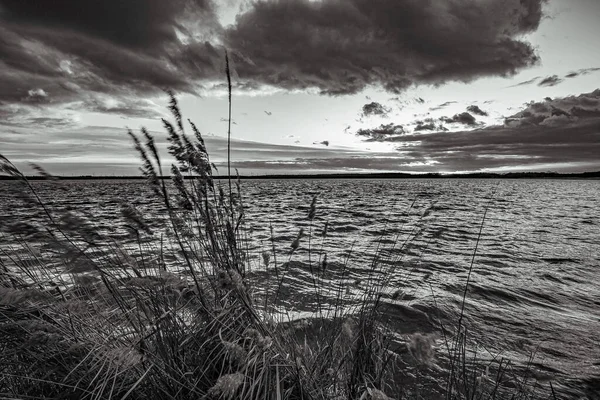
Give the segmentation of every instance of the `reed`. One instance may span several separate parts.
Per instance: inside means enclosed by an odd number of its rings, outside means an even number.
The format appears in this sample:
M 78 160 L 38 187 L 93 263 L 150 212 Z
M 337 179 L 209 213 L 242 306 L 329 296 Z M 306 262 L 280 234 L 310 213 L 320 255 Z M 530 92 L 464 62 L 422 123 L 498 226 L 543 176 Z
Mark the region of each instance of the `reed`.
M 25 221 L 10 230 L 27 255 L 20 252 L 3 252 L 0 265 L 0 398 L 123 399 L 338 399 L 443 398 L 452 399 L 533 398 L 523 385 L 510 388 L 505 385 L 510 367 L 504 359 L 484 369 L 467 355 L 467 334 L 462 321 L 463 309 L 456 332 L 442 326 L 449 362 L 448 374 L 435 370 L 436 342 L 433 336 L 416 334 L 401 343 L 381 314 L 382 299 L 388 291 L 393 301 L 405 295 L 391 284 L 395 270 L 382 262 L 387 256 L 377 249 L 369 270 L 380 279 L 369 277 L 356 283 L 352 290 L 360 290 L 360 301 L 350 307 L 343 302 L 347 288 L 338 287 L 335 305 L 321 303 L 329 266 L 326 254 L 310 267 L 313 287 L 319 310 L 311 320 L 287 320 L 281 306 L 283 282 L 293 266 L 292 257 L 311 241 L 326 237 L 329 223 L 318 229 L 314 218 L 319 212 L 317 197 L 312 198 L 307 217 L 309 231 L 300 228 L 290 246 L 287 262 L 278 263 L 275 245 L 257 255 L 268 278 L 259 291 L 252 277 L 242 193 L 239 178 L 233 190 L 229 163 L 226 188 L 213 177 L 217 169 L 211 161 L 200 131 L 191 121 L 185 122 L 174 94 L 170 94 L 169 108 L 174 122 L 163 120 L 169 143 L 168 151 L 177 163 L 164 166 L 152 135 L 143 128 L 139 134 L 127 131 L 142 162 L 141 170 L 157 202 L 163 203 L 168 230 L 162 236 L 152 230 L 148 217 L 130 204 L 123 204 L 121 217 L 128 223 L 134 247 L 106 238 L 83 216 L 61 210 L 51 210 L 22 173 L 8 159 L 0 155 L 0 172 L 16 177 L 23 183 L 19 196 L 45 213 L 48 223 L 42 227 Z M 418 379 L 430 373 L 446 392 L 428 392 Z M 167 256 L 175 257 L 180 272 L 171 272 L 164 261 Z M 51 257 L 35 248 L 42 243 L 54 250 Z M 171 173 L 171 185 L 160 178 L 167 167 Z M 231 101 L 231 80 L 227 66 L 230 105 Z M 53 176 L 36 167 L 49 180 Z M 400 249 L 410 243 L 398 241 Z

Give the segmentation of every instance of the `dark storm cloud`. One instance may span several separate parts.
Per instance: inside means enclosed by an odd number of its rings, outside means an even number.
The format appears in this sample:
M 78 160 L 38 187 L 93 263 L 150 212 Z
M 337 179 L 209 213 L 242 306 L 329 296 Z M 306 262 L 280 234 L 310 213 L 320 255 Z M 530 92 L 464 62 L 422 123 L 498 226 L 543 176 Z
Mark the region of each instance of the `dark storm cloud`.
M 375 116 L 379 116 L 386 117 L 391 110 L 388 108 L 377 102 L 370 102 L 372 103 L 365 104 L 362 108 L 362 116 L 367 117 Z
M 154 94 L 166 88 L 194 93 L 197 89 L 197 79 L 215 77 L 224 51 L 203 40 L 221 33 L 210 0 L 112 0 L 98 1 L 56 0 L 51 4 L 43 0 L 0 0 L 0 105 L 9 103 L 44 102 L 55 105 L 72 101 L 81 101 L 93 111 L 114 112 L 119 110 L 102 110 L 91 97 L 97 94 L 115 96 L 135 103 L 136 96 Z M 126 105 L 121 111 L 123 115 L 137 115 L 137 111 L 130 111 Z
M 50 4 L 44 0 L 0 0 L 0 105 L 20 103 L 62 104 L 77 101 L 95 111 L 104 112 L 101 99 L 90 99 L 97 95 L 118 97 L 120 102 L 133 102 L 141 96 L 153 95 L 166 88 L 182 92 L 198 93 L 202 84 L 214 85 L 214 80 L 222 78 L 224 46 L 229 49 L 234 70 L 239 76 L 239 87 L 250 90 L 268 84 L 284 89 L 316 88 L 327 94 L 355 93 L 370 85 L 380 85 L 392 92 L 399 92 L 414 84 L 439 84 L 450 80 L 468 81 L 483 76 L 512 74 L 539 61 L 532 46 L 521 39 L 523 34 L 537 29 L 542 15 L 542 0 L 510 0 L 506 2 L 459 0 L 448 2 L 401 0 L 310 0 L 260 1 L 252 3 L 233 25 L 225 29 L 218 24 L 212 0 L 111 0 L 99 1 L 57 0 Z M 112 107 L 105 111 L 138 117 L 145 108 L 125 105 L 120 109 Z
M 335 95 L 357 92 L 372 84 L 377 84 L 392 92 L 400 92 L 414 84 L 439 84 L 450 80 L 469 81 L 482 76 L 497 75 L 503 76 L 510 75 L 537 62 L 538 58 L 532 46 L 522 40 L 522 34 L 536 30 L 541 20 L 543 0 L 476 1 L 460 0 L 449 2 L 431 1 L 399 0 L 289 0 L 287 1 L 255 1 L 246 13 L 239 16 L 234 26 L 227 30 L 224 41 L 228 47 L 235 50 L 239 76 L 289 89 L 319 88 L 322 93 Z
M 449 171 L 520 166 L 526 168 L 538 165 L 569 164 L 575 168 L 591 170 L 600 168 L 600 93 L 599 89 L 593 92 L 575 96 L 530 103 L 521 111 L 507 118 L 504 125 L 488 127 L 469 131 L 381 136 L 380 141 L 399 144 L 397 148 L 404 158 L 415 163 L 434 162 L 433 166 L 421 170 L 433 170 Z
M 563 81 L 564 80 L 560 78 L 556 75 L 554 75 L 545 78 L 538 83 L 538 86 L 544 86 L 548 87 L 555 86 Z
M 479 108 L 477 105 L 471 105 L 467 107 L 467 111 L 474 114 L 481 116 L 488 116 L 488 113 Z
M 10 23 L 29 24 L 51 28 L 60 29 L 65 27 L 72 31 L 86 36 L 100 38 L 127 47 L 139 49 L 158 49 L 165 43 L 176 41 L 176 34 L 173 27 L 177 27 L 184 30 L 185 26 L 177 19 L 184 12 L 210 11 L 211 7 L 209 0 L 129 0 L 125 1 L 119 0 L 88 1 L 84 2 L 77 0 L 53 0 L 51 5 L 45 0 L 1 0 L 0 5 L 3 11 L 3 19 Z

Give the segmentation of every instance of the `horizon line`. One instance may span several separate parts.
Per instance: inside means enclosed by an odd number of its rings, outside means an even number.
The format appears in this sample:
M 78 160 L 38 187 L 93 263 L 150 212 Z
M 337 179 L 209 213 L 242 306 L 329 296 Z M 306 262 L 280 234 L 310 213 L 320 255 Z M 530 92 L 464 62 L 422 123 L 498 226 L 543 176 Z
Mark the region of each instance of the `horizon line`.
M 394 179 L 413 178 L 435 178 L 439 179 L 450 178 L 569 178 L 600 178 L 600 171 L 593 171 L 570 173 L 565 173 L 548 171 L 546 172 L 485 172 L 451 173 L 430 172 L 424 173 L 385 172 L 369 173 L 327 173 L 305 174 L 276 174 L 254 175 L 239 175 L 239 179 L 342 179 L 369 178 L 373 179 L 380 178 Z M 123 180 L 143 180 L 148 178 L 141 175 L 55 175 L 48 177 L 37 175 L 24 175 L 27 180 L 46 180 L 50 179 L 67 180 L 108 180 L 112 179 Z M 238 175 L 220 175 L 212 177 L 214 179 L 237 179 Z M 0 175 L 0 180 L 17 180 L 20 178 L 6 175 Z M 162 180 L 171 179 L 171 174 L 157 177 Z M 198 176 L 184 176 L 184 179 L 191 179 Z

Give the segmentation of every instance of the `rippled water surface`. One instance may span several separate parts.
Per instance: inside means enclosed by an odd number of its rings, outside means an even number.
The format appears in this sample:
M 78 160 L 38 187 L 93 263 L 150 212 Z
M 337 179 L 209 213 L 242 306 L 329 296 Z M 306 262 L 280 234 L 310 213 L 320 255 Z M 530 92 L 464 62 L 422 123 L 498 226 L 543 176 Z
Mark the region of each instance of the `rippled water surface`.
M 320 273 L 320 279 L 344 288 L 343 295 L 349 299 L 374 275 L 389 271 L 392 279 L 384 297 L 384 310 L 396 323 L 399 332 L 434 331 L 440 322 L 451 324 L 457 320 L 471 262 L 473 266 L 465 307 L 466 323 L 476 339 L 492 354 L 500 354 L 524 365 L 535 352 L 534 366 L 560 378 L 560 385 L 577 389 L 583 380 L 600 379 L 600 180 L 407 180 L 250 180 L 242 182 L 247 224 L 252 240 L 249 249 L 254 258 L 255 273 L 260 276 L 260 252 L 271 249 L 271 226 L 278 251 L 278 263 L 288 274 L 283 288 L 288 296 L 286 307 L 295 312 L 314 312 L 316 304 L 309 264 L 316 266 L 326 252 L 328 261 L 327 270 Z M 48 207 L 70 208 L 89 214 L 102 232 L 117 238 L 125 234 L 124 223 L 118 219 L 121 201 L 137 204 L 150 215 L 161 215 L 162 207 L 155 203 L 142 181 L 90 181 L 33 182 Z M 0 182 L 0 217 L 5 223 L 21 219 L 43 221 L 41 210 L 32 210 L 13 196 L 17 182 Z M 293 256 L 289 254 L 290 245 L 301 227 L 313 233 L 310 244 L 306 236 Z M 318 195 L 316 218 L 311 223 L 306 216 L 313 195 Z M 12 236 L 2 235 L 0 247 L 13 250 Z M 334 302 L 337 292 L 319 294 L 327 301 Z M 164 223 L 157 216 L 152 222 L 158 233 Z M 327 236 L 320 235 L 328 222 Z

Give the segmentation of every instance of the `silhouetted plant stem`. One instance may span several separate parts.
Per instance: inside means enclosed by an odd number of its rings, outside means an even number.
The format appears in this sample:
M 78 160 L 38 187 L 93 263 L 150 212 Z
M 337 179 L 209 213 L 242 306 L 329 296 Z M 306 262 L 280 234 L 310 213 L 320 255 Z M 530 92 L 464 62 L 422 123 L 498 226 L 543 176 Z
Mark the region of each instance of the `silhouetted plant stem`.
M 225 52 L 226 72 L 228 87 L 228 129 L 227 152 L 228 183 L 229 189 L 229 198 L 231 214 L 232 222 L 231 221 L 232 227 L 234 226 L 233 205 L 233 197 L 231 178 L 231 137 L 232 103 L 232 88 L 230 67 L 228 53 L 227 51 Z
M 461 306 L 461 310 L 459 319 L 458 324 L 458 330 L 460 331 L 461 326 L 464 314 L 465 303 L 473 267 L 475 259 L 477 254 L 478 248 L 481 238 L 483 228 L 485 223 L 488 210 L 495 195 L 498 186 L 497 184 L 492 192 L 490 200 L 485 208 L 483 217 L 480 225 L 475 247 L 471 260 L 464 291 Z

